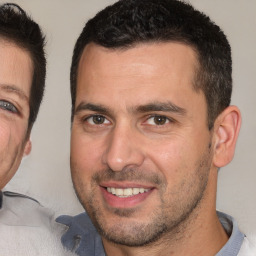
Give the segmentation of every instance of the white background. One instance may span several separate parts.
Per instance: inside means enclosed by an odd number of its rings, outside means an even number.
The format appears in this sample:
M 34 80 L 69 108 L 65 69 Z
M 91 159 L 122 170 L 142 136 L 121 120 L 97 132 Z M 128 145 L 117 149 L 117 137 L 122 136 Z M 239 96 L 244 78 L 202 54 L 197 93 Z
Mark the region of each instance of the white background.
M 23 162 L 17 173 L 6 189 L 23 193 L 34 196 L 46 206 L 51 207 L 58 213 L 73 214 L 79 213 L 82 209 L 75 196 L 70 178 L 69 166 L 70 117 L 71 103 L 69 89 L 69 72 L 73 47 L 86 21 L 98 11 L 107 5 L 115 1 L 112 0 L 13 0 L 19 4 L 42 26 L 47 38 L 47 48 L 48 68 L 45 97 L 36 123 L 33 128 L 32 137 L 33 148 L 31 154 Z M 196 7 L 207 14 L 223 29 L 231 43 L 233 58 L 233 74 L 234 86 L 232 103 L 238 106 L 242 113 L 243 121 L 236 152 L 233 162 L 220 170 L 217 200 L 217 208 L 234 216 L 237 220 L 242 230 L 248 233 L 253 232 L 256 227 L 256 170 L 255 166 L 256 150 L 256 61 L 256 0 L 191 0 L 190 2 Z

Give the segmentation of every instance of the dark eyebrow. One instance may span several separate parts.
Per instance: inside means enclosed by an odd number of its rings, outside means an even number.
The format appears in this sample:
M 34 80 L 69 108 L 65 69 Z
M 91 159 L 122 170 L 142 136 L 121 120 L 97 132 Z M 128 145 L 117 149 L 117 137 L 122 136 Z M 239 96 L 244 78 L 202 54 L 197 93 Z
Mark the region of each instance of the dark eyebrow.
M 110 111 L 105 107 L 99 104 L 95 105 L 97 104 L 88 103 L 84 102 L 82 102 L 76 107 L 75 111 L 75 115 L 80 112 L 84 110 L 90 110 L 96 112 L 98 112 L 102 114 L 108 114 Z
M 163 102 L 155 102 L 144 105 L 142 105 L 132 108 L 132 112 L 144 113 L 147 112 L 153 112 L 157 111 L 170 112 L 176 113 L 181 115 L 185 115 L 187 111 L 185 109 L 178 106 L 171 102 L 161 103 Z M 75 115 L 80 112 L 85 110 L 89 110 L 100 113 L 106 115 L 110 115 L 111 111 L 107 108 L 106 107 L 99 104 L 85 103 L 87 102 L 82 102 L 76 107 L 75 111 Z
M 156 111 L 171 112 L 176 113 L 181 115 L 185 115 L 187 111 L 183 108 L 182 108 L 171 102 L 164 102 L 166 103 L 160 102 L 155 102 L 151 103 L 148 104 L 144 105 L 143 105 L 136 107 L 136 111 L 139 112 L 152 112 Z
M 20 89 L 14 85 L 2 84 L 0 84 L 0 89 L 8 92 L 15 93 L 17 96 L 18 94 L 18 97 L 28 102 L 29 102 L 29 99 L 25 93 Z

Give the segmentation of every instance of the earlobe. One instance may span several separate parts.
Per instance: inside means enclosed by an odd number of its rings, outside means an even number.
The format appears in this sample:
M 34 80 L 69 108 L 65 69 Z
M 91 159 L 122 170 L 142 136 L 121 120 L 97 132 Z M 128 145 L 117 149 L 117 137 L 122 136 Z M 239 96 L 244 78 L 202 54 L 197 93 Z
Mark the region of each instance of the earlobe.
M 24 152 L 23 156 L 26 156 L 30 154 L 32 147 L 32 143 L 30 138 L 29 138 L 26 143 L 24 150 Z
M 215 122 L 215 127 L 214 125 L 215 133 L 215 140 L 214 157 L 213 162 L 216 167 L 222 167 L 228 164 L 232 159 L 234 155 L 236 143 L 240 128 L 241 124 L 241 114 L 239 110 L 236 106 L 229 106 L 219 115 Z

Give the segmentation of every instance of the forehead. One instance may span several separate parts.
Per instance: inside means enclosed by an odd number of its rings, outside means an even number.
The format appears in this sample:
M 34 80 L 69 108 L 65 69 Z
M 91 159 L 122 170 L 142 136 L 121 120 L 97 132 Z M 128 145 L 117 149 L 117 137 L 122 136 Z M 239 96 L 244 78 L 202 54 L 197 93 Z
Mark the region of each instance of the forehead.
M 33 67 L 32 61 L 27 51 L 21 48 L 15 44 L 11 42 L 4 40 L 0 39 L 0 66 L 1 70 L 0 75 L 0 82 L 1 88 L 8 88 L 12 91 L 16 91 L 21 97 L 29 97 L 30 88 L 32 83 Z
M 131 48 L 114 50 L 105 48 L 94 44 L 87 45 L 83 53 L 79 64 L 77 84 L 77 102 L 82 99 L 97 101 L 101 104 L 110 99 L 116 104 L 122 100 L 129 103 L 148 100 L 153 101 L 165 100 L 164 97 L 167 97 L 174 102 L 183 97 L 183 101 L 188 100 L 191 93 L 196 94 L 193 86 L 197 64 L 197 56 L 193 48 L 181 43 L 167 42 L 169 43 L 160 43 L 142 44 Z

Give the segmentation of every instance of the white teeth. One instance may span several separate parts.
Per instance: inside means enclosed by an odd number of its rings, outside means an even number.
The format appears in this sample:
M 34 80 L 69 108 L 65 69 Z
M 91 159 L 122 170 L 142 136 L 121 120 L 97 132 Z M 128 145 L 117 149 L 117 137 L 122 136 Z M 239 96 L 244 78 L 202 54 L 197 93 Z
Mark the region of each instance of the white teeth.
M 132 195 L 132 188 L 128 188 L 123 190 L 123 194 L 124 196 L 128 196 Z
M 138 188 L 133 188 L 133 194 L 136 195 L 140 193 L 140 189 Z
M 144 189 L 142 188 L 140 188 L 139 191 L 140 193 L 144 193 Z
M 124 192 L 123 194 L 124 190 L 123 189 L 117 188 L 115 190 L 115 194 L 118 196 L 123 196 Z
M 139 194 L 140 193 L 144 193 L 149 191 L 149 189 L 141 188 L 127 188 L 123 189 L 121 188 L 107 187 L 107 191 L 110 193 L 119 197 L 127 197 Z

